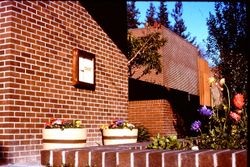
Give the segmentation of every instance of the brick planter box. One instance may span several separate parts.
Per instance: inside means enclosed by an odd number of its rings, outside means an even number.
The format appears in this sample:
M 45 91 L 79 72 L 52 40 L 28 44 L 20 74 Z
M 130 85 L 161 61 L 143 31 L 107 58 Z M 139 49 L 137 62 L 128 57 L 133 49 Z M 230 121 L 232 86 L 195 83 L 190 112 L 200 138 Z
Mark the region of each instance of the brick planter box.
M 45 165 L 49 164 L 55 166 L 59 166 L 65 164 L 69 166 L 80 167 L 86 167 L 87 165 L 101 167 L 167 167 L 233 167 L 247 167 L 247 150 L 200 150 L 196 151 L 188 150 L 174 150 L 174 151 L 146 149 L 147 143 L 138 143 L 134 144 L 128 144 L 111 146 L 104 146 L 88 147 L 76 149 L 41 150 L 41 165 Z

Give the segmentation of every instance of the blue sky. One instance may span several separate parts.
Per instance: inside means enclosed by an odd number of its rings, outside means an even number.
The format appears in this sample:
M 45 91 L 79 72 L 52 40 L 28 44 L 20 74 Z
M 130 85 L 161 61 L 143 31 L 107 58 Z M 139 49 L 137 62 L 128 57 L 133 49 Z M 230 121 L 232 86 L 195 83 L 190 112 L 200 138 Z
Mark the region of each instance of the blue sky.
M 192 37 L 196 37 L 196 41 L 200 46 L 204 45 L 203 40 L 207 38 L 208 34 L 208 28 L 207 30 L 206 20 L 209 16 L 210 11 L 213 15 L 214 13 L 214 2 L 182 2 L 183 4 L 183 13 L 182 17 L 187 28 L 186 33 L 190 32 L 191 36 Z M 136 8 L 138 8 L 140 12 L 140 17 L 139 21 L 144 22 L 145 22 L 145 18 L 146 12 L 149 7 L 150 2 L 154 2 L 154 6 L 155 6 L 157 11 L 158 11 L 158 7 L 160 3 L 161 2 L 155 1 L 136 1 L 135 6 L 136 4 Z M 173 25 L 174 22 L 171 15 L 170 14 L 175 6 L 175 2 L 174 1 L 170 2 L 168 1 L 166 2 L 169 15 L 169 19 L 171 23 L 169 24 Z

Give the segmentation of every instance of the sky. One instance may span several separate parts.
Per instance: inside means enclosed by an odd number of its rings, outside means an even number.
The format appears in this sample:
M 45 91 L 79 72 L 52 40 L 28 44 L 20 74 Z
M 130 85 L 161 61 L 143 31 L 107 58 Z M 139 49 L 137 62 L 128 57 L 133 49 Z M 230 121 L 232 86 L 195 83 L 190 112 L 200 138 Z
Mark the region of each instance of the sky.
M 184 21 L 184 23 L 187 28 L 186 33 L 190 32 L 190 36 L 192 37 L 196 37 L 196 41 L 201 47 L 205 46 L 205 43 L 203 42 L 203 38 L 205 41 L 208 35 L 208 29 L 206 24 L 206 20 L 209 16 L 210 11 L 213 15 L 214 13 L 214 2 L 182 2 L 183 6 L 183 13 L 182 17 Z M 156 8 L 157 13 L 160 2 L 156 1 L 136 1 L 135 4 L 137 9 L 139 9 L 140 13 L 139 21 L 141 22 L 145 22 L 146 17 L 145 19 L 146 12 L 149 7 L 150 2 L 154 2 L 153 3 Z M 170 21 L 170 24 L 173 25 L 174 23 L 173 19 L 170 13 L 171 13 L 175 6 L 175 1 L 170 1 L 172 2 L 167 1 L 166 3 L 167 5 L 167 9 L 169 13 L 168 17 Z

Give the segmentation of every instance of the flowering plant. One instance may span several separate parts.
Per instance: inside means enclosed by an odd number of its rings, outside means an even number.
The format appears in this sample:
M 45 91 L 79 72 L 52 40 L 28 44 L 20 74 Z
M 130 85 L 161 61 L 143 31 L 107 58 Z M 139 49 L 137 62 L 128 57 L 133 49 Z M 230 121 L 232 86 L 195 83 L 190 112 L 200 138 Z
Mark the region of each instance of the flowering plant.
M 235 93 L 234 98 L 230 99 L 229 91 L 224 78 L 219 80 L 213 77 L 209 78 L 212 98 L 212 107 L 203 106 L 200 108 L 198 110 L 200 116 L 200 120 L 195 120 L 191 125 L 191 130 L 195 132 L 197 135 L 196 141 L 200 149 L 201 148 L 226 149 L 242 149 L 247 147 L 247 112 L 246 114 L 244 95 L 240 93 Z M 226 88 L 226 92 L 227 98 L 224 98 L 223 93 L 224 88 Z
M 114 120 L 111 124 L 107 125 L 102 125 L 101 130 L 106 129 L 129 129 L 131 130 L 136 128 L 136 126 L 130 123 L 129 122 L 122 119 L 116 119 L 118 120 Z
M 46 122 L 45 127 L 46 129 L 57 128 L 61 128 L 59 129 L 64 130 L 66 128 L 82 128 L 81 121 L 79 120 L 75 120 L 71 121 L 62 119 L 57 119 L 54 118 L 50 119 L 50 122 Z

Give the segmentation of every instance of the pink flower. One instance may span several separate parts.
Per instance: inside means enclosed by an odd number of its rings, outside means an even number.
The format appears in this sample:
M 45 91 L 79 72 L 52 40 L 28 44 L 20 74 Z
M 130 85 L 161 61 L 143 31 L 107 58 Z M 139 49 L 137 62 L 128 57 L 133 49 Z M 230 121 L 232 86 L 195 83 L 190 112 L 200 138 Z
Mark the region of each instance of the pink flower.
M 243 95 L 238 93 L 238 94 L 235 95 L 233 99 L 234 106 L 238 108 L 238 109 L 242 109 L 242 108 L 244 104 L 244 96 Z
M 54 121 L 53 119 L 52 125 L 58 124 L 59 125 L 63 124 L 63 120 L 59 119 L 55 119 Z
M 231 111 L 229 115 L 230 115 L 231 118 L 237 122 L 241 119 L 241 116 L 236 113 Z
M 45 127 L 51 127 L 51 124 L 47 122 L 45 123 Z

